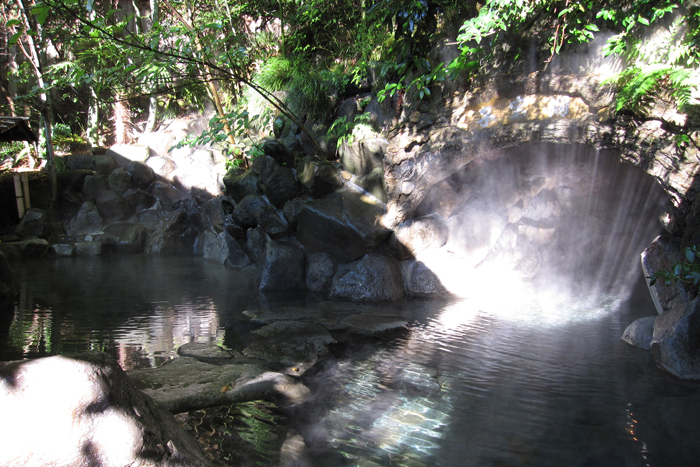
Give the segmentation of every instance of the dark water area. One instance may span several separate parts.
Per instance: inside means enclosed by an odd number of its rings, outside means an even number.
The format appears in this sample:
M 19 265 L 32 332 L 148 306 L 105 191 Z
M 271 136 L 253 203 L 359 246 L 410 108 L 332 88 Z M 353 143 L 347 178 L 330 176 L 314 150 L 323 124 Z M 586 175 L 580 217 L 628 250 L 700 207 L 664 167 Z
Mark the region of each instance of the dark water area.
M 100 257 L 51 258 L 30 260 L 10 264 L 21 287 L 15 301 L 4 314 L 13 318 L 0 331 L 0 361 L 32 358 L 90 350 L 105 351 L 115 356 L 124 370 L 157 366 L 174 357 L 179 346 L 189 342 L 223 343 L 227 333 L 246 332 L 250 327 L 249 320 L 240 313 L 244 309 L 258 307 L 252 273 L 240 273 L 198 258 L 177 258 L 142 256 L 118 256 L 104 255 Z
M 626 326 L 637 318 L 656 313 L 640 272 L 632 288 L 623 295 L 573 296 L 551 290 L 521 288 L 509 299 L 507 293 L 487 306 L 481 301 L 412 301 L 391 309 L 417 325 L 401 333 L 380 339 L 350 339 L 303 377 L 313 394 L 311 401 L 268 417 L 285 424 L 276 436 L 287 436 L 281 460 L 277 452 L 258 457 L 266 465 L 307 466 L 661 466 L 697 465 L 700 458 L 700 384 L 680 381 L 656 368 L 649 352 L 629 346 L 619 339 Z M 12 265 L 23 287 L 14 304 L 13 319 L 0 335 L 0 358 L 4 360 L 99 349 L 115 355 L 126 369 L 153 366 L 173 357 L 178 346 L 191 341 L 225 344 L 253 328 L 241 311 L 260 307 L 249 276 L 229 271 L 197 258 L 109 257 L 97 258 L 47 259 Z M 240 413 L 249 418 L 252 408 L 242 406 Z M 248 465 L 236 456 L 234 465 Z

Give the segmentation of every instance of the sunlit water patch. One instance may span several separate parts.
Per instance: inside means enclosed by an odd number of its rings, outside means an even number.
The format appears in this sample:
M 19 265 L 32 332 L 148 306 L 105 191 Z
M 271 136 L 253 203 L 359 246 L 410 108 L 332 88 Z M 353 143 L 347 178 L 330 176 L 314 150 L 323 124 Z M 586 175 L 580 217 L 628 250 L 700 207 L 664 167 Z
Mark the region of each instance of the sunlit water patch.
M 328 360 L 307 378 L 317 398 L 296 412 L 308 449 L 297 465 L 356 466 L 380 465 L 451 466 L 653 466 L 680 465 L 700 450 L 686 435 L 669 443 L 666 435 L 654 435 L 655 430 L 676 432 L 678 425 L 700 435 L 700 410 L 697 384 L 677 381 L 654 367 L 649 354 L 624 343 L 619 338 L 626 325 L 637 317 L 654 313 L 653 305 L 646 295 L 636 293 L 632 300 L 609 296 L 579 298 L 564 296 L 545 307 L 548 296 L 520 296 L 520 304 L 506 313 L 500 305 L 491 311 L 484 303 L 457 301 L 432 310 L 417 304 L 412 312 L 421 324 L 378 348 L 374 342 L 354 342 L 334 360 Z M 686 405 L 691 413 L 674 420 L 662 416 L 671 399 L 675 408 Z M 644 282 L 640 275 L 635 292 L 644 292 Z

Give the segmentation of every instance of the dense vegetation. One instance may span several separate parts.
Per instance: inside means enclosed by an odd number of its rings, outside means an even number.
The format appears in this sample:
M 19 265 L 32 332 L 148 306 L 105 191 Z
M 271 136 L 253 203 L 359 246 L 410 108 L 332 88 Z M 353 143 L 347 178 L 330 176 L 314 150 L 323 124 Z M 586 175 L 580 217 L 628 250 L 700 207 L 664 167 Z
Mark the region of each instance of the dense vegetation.
M 328 125 L 341 98 L 367 88 L 368 82 L 379 99 L 411 92 L 418 98 L 429 96 L 441 81 L 458 78 L 469 87 L 470 77 L 488 65 L 498 44 L 509 43 L 514 64 L 526 59 L 518 46 L 526 36 L 548 46 L 538 61 L 545 64 L 564 48 L 593 39 L 600 31 L 612 31 L 606 51 L 626 58 L 628 67 L 608 80 L 619 89 L 617 111 L 645 116 L 654 100 L 665 99 L 682 111 L 697 105 L 698 64 L 700 59 L 700 9 L 695 2 L 679 0 L 621 0 L 576 2 L 568 0 L 489 0 L 483 5 L 474 0 L 153 0 L 149 2 L 85 0 L 13 0 L 1 12 L 6 29 L 0 113 L 42 117 L 50 145 L 50 129 L 59 125 L 63 140 L 85 139 L 93 145 L 132 141 L 139 133 L 152 131 L 162 120 L 213 107 L 217 115 L 209 132 L 198 141 L 220 141 L 238 158 L 244 149 L 240 141 L 262 126 L 272 129 L 275 115 L 284 114 L 306 131 L 305 125 L 319 121 Z M 457 44 L 460 51 L 455 59 L 442 63 L 433 52 L 441 38 Z M 693 133 L 678 129 L 679 144 L 695 144 Z M 651 26 L 662 26 L 665 33 L 651 42 L 647 34 Z M 333 128 L 341 138 L 353 122 L 335 122 Z M 276 91 L 287 91 L 284 101 Z

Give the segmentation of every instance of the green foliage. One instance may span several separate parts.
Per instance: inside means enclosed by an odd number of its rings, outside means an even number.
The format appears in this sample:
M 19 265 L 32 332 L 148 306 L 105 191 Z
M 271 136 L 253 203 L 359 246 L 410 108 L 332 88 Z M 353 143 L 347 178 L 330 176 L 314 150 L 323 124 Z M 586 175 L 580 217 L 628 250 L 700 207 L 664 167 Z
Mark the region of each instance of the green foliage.
M 656 272 L 647 278 L 651 287 L 657 283 L 660 279 L 667 286 L 674 282 L 680 282 L 688 286 L 691 291 L 697 293 L 700 282 L 700 250 L 698 246 L 693 246 L 684 248 L 684 254 L 685 260 L 675 264 L 671 270 L 663 269 Z
M 226 147 L 227 169 L 244 163 L 238 155 L 245 153 L 250 160 L 263 154 L 262 147 L 262 142 L 257 136 L 259 129 L 266 130 L 267 134 L 272 134 L 273 115 L 271 109 L 265 109 L 259 114 L 251 116 L 247 110 L 238 109 L 226 114 L 223 120 L 218 114 L 210 119 L 208 128 L 202 132 L 199 136 L 191 135 L 180 141 L 174 146 L 170 148 L 169 152 L 186 146 L 191 147 L 198 145 L 217 145 Z M 228 141 L 228 136 L 233 136 L 235 144 L 231 145 Z M 226 131 L 226 124 L 229 124 L 229 132 Z
M 328 138 L 337 138 L 337 148 L 344 144 L 351 145 L 357 140 L 361 141 L 376 135 L 369 123 L 371 116 L 367 113 L 355 115 L 353 122 L 348 122 L 345 116 L 340 117 L 333 122 L 327 133 Z
M 21 159 L 29 155 L 29 151 L 26 149 L 24 144 L 20 142 L 2 142 L 0 145 L 0 164 L 3 164 L 7 161 L 11 161 L 12 166 L 16 166 Z
M 674 2 L 666 0 L 658 3 L 651 9 L 642 2 L 635 2 L 629 14 L 619 18 L 617 11 L 603 10 L 597 15 L 621 25 L 623 30 L 608 40 L 605 50 L 607 55 L 619 55 L 627 59 L 628 65 L 625 69 L 609 78 L 605 83 L 615 85 L 618 89 L 616 107 L 617 111 L 626 110 L 644 115 L 648 113 L 655 100 L 670 100 L 678 110 L 685 111 L 691 103 L 691 93 L 698 85 L 697 69 L 700 64 L 700 6 L 688 4 L 687 11 L 681 11 L 683 1 Z M 653 37 L 649 37 L 649 28 L 652 24 L 659 29 Z M 671 22 L 666 18 L 675 13 L 675 17 Z

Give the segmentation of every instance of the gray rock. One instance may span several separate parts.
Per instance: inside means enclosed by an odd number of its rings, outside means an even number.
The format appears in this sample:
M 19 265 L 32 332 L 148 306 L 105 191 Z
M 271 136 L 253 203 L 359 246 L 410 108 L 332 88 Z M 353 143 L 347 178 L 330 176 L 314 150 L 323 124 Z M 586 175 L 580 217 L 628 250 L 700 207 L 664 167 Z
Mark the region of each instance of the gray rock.
M 69 170 L 94 170 L 94 162 L 92 154 L 82 154 L 80 155 L 70 155 L 64 158 L 66 167 Z
M 149 166 L 142 162 L 136 161 L 132 161 L 125 167 L 125 171 L 130 174 L 135 188 L 142 189 L 146 189 L 155 179 L 153 170 Z
M 64 216 L 71 217 L 77 213 L 82 205 L 83 199 L 81 195 L 77 193 L 72 187 L 69 186 L 62 189 L 59 195 L 58 208 Z
M 129 202 L 124 198 L 112 190 L 105 190 L 100 194 L 95 203 L 103 219 L 108 223 L 126 220 L 134 212 Z
M 69 356 L 56 356 L 20 362 L 0 363 L 0 409 L 7 429 L 0 428 L 4 446 L 0 453 L 0 464 L 9 467 L 36 467 L 49 465 L 156 466 L 212 466 L 196 442 L 178 423 L 170 413 L 163 409 L 150 398 L 138 391 L 116 362 L 106 354 L 97 351 Z M 47 387 L 51 389 L 51 397 L 46 396 Z
M 400 268 L 393 258 L 375 253 L 370 253 L 358 261 L 345 265 L 340 266 L 332 282 L 330 293 L 330 299 L 355 301 L 376 302 L 398 301 L 405 298 L 405 291 Z
M 132 207 L 135 212 L 146 210 L 152 208 L 158 200 L 152 194 L 144 190 L 140 189 L 131 189 L 124 193 L 123 197 L 127 200 Z
M 245 229 L 255 227 L 257 224 L 256 214 L 259 209 L 267 204 L 262 197 L 255 195 L 248 195 L 241 200 L 237 205 L 233 213 L 233 220 L 239 225 Z
M 233 363 L 235 357 L 232 352 L 216 345 L 196 342 L 191 342 L 181 346 L 177 350 L 177 354 L 182 357 L 190 357 L 206 363 L 222 364 Z
M 448 294 L 449 293 L 436 274 L 423 263 L 419 261 L 414 261 L 408 268 L 405 281 L 407 290 L 409 295 L 415 297 L 421 297 Z
M 355 141 L 352 145 L 344 144 L 339 148 L 339 155 L 344 168 L 353 174 L 362 175 L 369 174 L 375 169 L 379 169 L 383 170 L 383 158 L 389 144 L 387 140 L 383 138 L 373 138 L 361 141 Z
M 172 174 L 177 168 L 176 164 L 171 158 L 163 156 L 154 156 L 156 157 L 151 157 L 145 162 L 154 172 L 156 174 L 166 179 L 172 179 Z
M 301 192 L 301 186 L 296 179 L 292 168 L 278 166 L 269 176 L 263 179 L 263 191 L 272 205 L 279 208 L 283 207 L 286 202 L 298 196 Z
M 93 201 L 97 199 L 102 192 L 108 189 L 107 180 L 101 175 L 87 175 L 84 180 L 82 190 L 82 194 L 85 199 Z
M 96 205 L 90 201 L 85 201 L 77 215 L 66 224 L 66 232 L 70 235 L 79 235 L 94 234 L 102 231 L 102 227 L 104 222 Z
M 299 181 L 308 193 L 315 198 L 319 198 L 335 191 L 345 185 L 345 181 L 338 173 L 338 169 L 331 163 L 318 161 L 310 157 L 306 157 L 297 165 L 297 173 Z
M 48 240 L 36 238 L 29 239 L 6 243 L 0 242 L 0 250 L 8 259 L 31 258 L 37 258 L 42 256 L 47 253 L 49 246 Z
M 150 155 L 150 150 L 148 146 L 142 145 L 138 145 L 118 144 L 109 148 L 105 155 L 112 157 L 115 162 L 121 167 L 125 166 L 131 161 L 146 162 Z
M 36 237 L 45 236 L 48 232 L 48 221 L 46 213 L 44 210 L 37 208 L 32 208 L 27 211 L 18 225 L 15 231 L 17 235 L 25 237 Z
M 174 203 L 182 197 L 179 192 L 172 184 L 157 180 L 149 187 L 149 191 L 152 193 L 165 209 L 171 209 Z
M 216 197 L 208 201 L 206 207 L 206 211 L 209 225 L 213 228 L 216 233 L 222 232 L 224 228 L 223 222 L 224 214 L 222 204 L 224 202 L 231 204 L 222 197 Z M 232 211 L 233 210 L 233 206 L 231 205 Z
M 251 260 L 234 238 L 229 235 L 226 231 L 216 234 L 210 231 L 204 233 L 203 248 L 203 254 L 204 258 L 217 262 L 230 268 L 240 268 L 252 265 Z
M 272 157 L 266 155 L 264 156 L 256 157 L 253 161 L 251 166 L 251 170 L 256 176 L 257 174 L 259 180 L 264 180 L 270 176 L 279 165 Z
M 173 413 L 178 413 L 222 405 L 258 400 L 272 400 L 281 398 L 293 403 L 303 402 L 309 395 L 309 390 L 297 378 L 269 371 L 264 367 L 245 360 L 241 363 L 220 365 L 207 363 L 188 357 L 181 357 L 170 361 L 157 368 L 129 371 L 129 376 L 138 389 L 158 402 L 158 404 Z
M 248 229 L 246 233 L 247 239 L 245 247 L 245 251 L 255 264 L 261 264 L 265 257 L 265 251 L 268 243 L 271 239 L 260 226 L 253 229 Z
M 398 260 L 406 260 L 415 257 L 416 254 L 431 248 L 439 248 L 446 244 L 449 234 L 449 229 L 446 222 L 437 214 L 433 214 L 422 218 L 408 221 L 397 226 L 394 230 L 388 241 L 388 247 L 391 254 Z
M 121 196 L 128 190 L 134 187 L 131 174 L 122 168 L 118 168 L 108 175 L 108 186 L 109 190 L 113 191 Z
M 94 169 L 97 174 L 103 177 L 107 177 L 110 173 L 118 167 L 116 163 L 112 157 L 107 155 L 93 155 Z
M 181 256 L 193 254 L 194 248 L 194 243 L 197 236 L 197 232 L 188 221 L 184 212 L 180 211 L 174 211 L 165 214 L 162 218 L 148 229 L 148 235 L 146 245 L 144 250 L 146 254 L 172 255 Z
M 58 256 L 72 256 L 74 252 L 74 248 L 73 244 L 55 244 L 50 247 L 54 254 Z
M 695 299 L 689 302 L 676 301 L 670 309 L 656 318 L 650 347 L 658 366 L 682 379 L 700 380 L 700 325 L 700 299 Z
M 240 169 L 232 169 L 224 176 L 223 181 L 227 195 L 231 196 L 237 203 L 247 196 L 250 195 L 261 195 L 262 191 L 255 173 L 251 171 L 248 171 L 241 173 Z
M 298 239 L 308 250 L 311 254 L 325 252 L 341 263 L 347 263 L 358 259 L 381 244 L 387 237 L 391 231 L 381 224 L 381 218 L 385 211 L 384 206 L 378 203 L 374 203 L 363 194 L 346 189 L 327 198 L 307 202 L 303 207 L 298 219 L 297 232 Z
M 83 241 L 81 242 L 76 242 L 74 245 L 74 251 L 76 255 L 81 256 L 94 256 L 102 254 L 102 243 L 97 241 Z
M 330 255 L 323 253 L 317 253 L 312 255 L 308 258 L 306 270 L 306 283 L 307 287 L 311 292 L 326 293 L 329 291 L 333 277 L 337 270 L 337 265 Z
M 275 239 L 286 236 L 289 228 L 286 222 L 281 218 L 276 209 L 272 206 L 266 205 L 268 206 L 263 206 L 256 211 L 256 220 L 259 225 L 271 238 Z
M 383 170 L 380 168 L 375 168 L 370 173 L 359 175 L 355 178 L 354 182 L 359 186 L 379 199 L 383 202 L 387 202 L 387 194 L 386 183 Z
M 268 241 L 258 283 L 258 291 L 263 293 L 274 292 L 282 292 L 298 290 L 305 288 L 304 279 L 305 254 L 301 249 L 289 244 L 281 243 L 277 241 Z
M 283 214 L 289 225 L 291 230 L 296 230 L 298 218 L 300 213 L 303 206 L 307 201 L 302 199 L 294 199 L 285 203 L 283 210 Z
M 688 303 L 690 299 L 688 292 L 681 282 L 673 282 L 666 287 L 663 280 L 659 280 L 651 287 L 649 278 L 655 273 L 664 269 L 669 271 L 673 270 L 675 264 L 684 261 L 680 249 L 680 243 L 679 239 L 666 235 L 661 235 L 654 240 L 650 246 L 645 249 L 641 256 L 642 267 L 647 283 L 648 287 L 658 313 L 662 314 L 671 309 L 677 302 L 684 303 Z
M 117 222 L 109 225 L 104 228 L 104 232 L 107 238 L 109 243 L 114 245 L 115 251 L 123 253 L 139 253 L 143 252 L 147 237 L 147 233 L 146 229 L 142 224 L 127 222 Z
M 294 167 L 294 159 L 292 155 L 288 152 L 284 144 L 277 140 L 271 140 L 267 139 L 263 144 L 263 152 L 268 156 L 272 157 L 278 164 L 289 167 Z
M 657 317 L 655 316 L 638 318 L 626 328 L 622 336 L 622 340 L 633 346 L 647 350 L 651 349 L 651 344 L 653 336 L 655 322 Z

